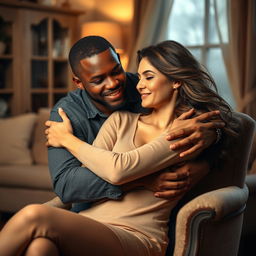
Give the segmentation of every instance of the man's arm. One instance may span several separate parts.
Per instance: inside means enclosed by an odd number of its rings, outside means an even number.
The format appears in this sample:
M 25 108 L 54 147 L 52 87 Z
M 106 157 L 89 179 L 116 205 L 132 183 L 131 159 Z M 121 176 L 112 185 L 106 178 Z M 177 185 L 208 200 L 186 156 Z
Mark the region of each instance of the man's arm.
M 181 156 L 185 156 L 193 153 L 198 150 L 207 148 L 213 144 L 219 142 L 221 135 L 221 129 L 226 125 L 220 118 L 213 120 L 210 119 L 214 117 L 216 118 L 219 114 L 219 111 L 213 111 L 204 113 L 198 116 L 193 118 L 188 118 L 195 112 L 192 108 L 190 111 L 183 114 L 175 120 L 178 126 L 180 122 L 184 124 L 184 120 L 188 124 L 180 129 L 178 128 L 168 134 L 167 139 L 170 141 L 180 139 L 174 143 L 170 146 L 172 150 L 178 150 L 185 147 L 189 147 L 186 150 L 181 152 Z
M 60 197 L 63 202 L 70 202 L 93 201 L 104 198 L 117 199 L 122 195 L 121 189 L 117 186 L 108 183 L 96 175 L 88 169 L 84 167 L 81 167 L 81 163 L 71 154 L 64 148 L 60 148 L 48 147 L 48 158 L 50 173 L 52 178 L 54 190 L 56 194 Z M 84 139 L 79 123 L 78 123 L 73 120 L 72 124 L 76 133 L 79 138 Z M 56 111 L 51 111 L 51 120 L 58 121 L 62 121 L 59 115 Z
M 182 169 L 184 168 L 179 168 L 176 172 L 177 173 L 168 173 L 160 177 L 163 177 L 159 179 L 156 179 L 161 182 L 165 185 L 153 185 L 155 184 L 151 185 L 157 187 L 165 187 L 165 192 L 161 191 L 160 196 L 168 197 L 176 196 L 186 191 L 187 184 L 187 180 L 185 179 L 188 179 L 186 175 L 184 175 L 184 171 Z M 212 139 L 211 136 L 207 136 L 209 141 L 209 137 L 213 142 L 215 139 L 215 133 L 213 130 L 212 135 Z M 216 125 L 222 126 L 222 123 L 221 125 L 217 124 L 213 124 L 211 127 L 207 127 L 205 128 L 209 130 Z M 196 127 L 193 122 L 195 121 L 191 118 L 193 127 L 192 128 Z M 192 168 L 184 166 L 186 167 L 185 168 L 190 169 Z M 198 124 L 204 125 L 204 123 L 200 123 Z M 190 175 L 191 178 L 195 175 Z M 184 177 L 181 179 L 180 175 Z M 193 185 L 193 179 L 191 179 Z M 209 114 L 207 118 L 210 117 Z M 202 170 L 202 174 L 203 176 L 203 172 Z M 166 180 L 163 178 L 164 176 Z M 214 115 L 214 113 L 211 114 Z M 205 116 L 204 119 L 206 118 Z
M 155 196 L 171 200 L 175 200 L 177 196 L 183 195 L 199 182 L 199 181 L 209 173 L 210 167 L 207 161 L 203 160 L 194 160 L 186 162 L 182 165 L 175 167 L 171 170 L 160 174 L 154 182 L 154 191 Z
M 155 196 L 169 200 L 175 200 L 179 197 L 184 195 L 188 191 L 195 185 L 204 177 L 208 174 L 210 170 L 208 162 L 204 160 L 194 160 L 183 163 L 182 165 L 178 165 L 147 176 L 123 185 L 122 186 L 122 191 L 128 191 L 134 188 L 139 187 L 143 187 L 153 192 Z
M 104 198 L 117 199 L 121 196 L 122 193 L 119 187 L 108 183 L 96 175 L 88 169 L 84 167 L 81 167 L 81 163 L 68 152 L 64 148 L 59 148 L 49 147 L 48 152 L 49 167 L 52 177 L 54 190 L 56 194 L 60 197 L 63 202 L 74 202 L 89 201 L 93 201 Z
M 154 192 L 155 196 L 167 199 L 168 200 L 175 200 L 178 196 L 183 195 L 209 173 L 210 167 L 209 159 L 203 158 L 201 157 L 196 160 L 188 161 L 182 165 L 176 166 L 170 170 L 166 170 L 159 173 L 153 174 L 139 180 L 138 181 L 140 185 L 145 187 Z M 169 141 L 179 138 L 183 138 L 170 146 L 174 150 L 179 150 L 187 145 L 188 149 L 180 153 L 185 156 L 190 154 L 201 148 L 206 148 L 218 142 L 220 138 L 220 130 L 225 124 L 219 120 L 211 122 L 203 122 L 218 114 L 216 111 L 205 113 L 195 118 L 188 119 L 193 112 L 192 110 L 180 116 L 178 122 L 182 122 L 186 119 L 187 124 L 185 128 L 179 129 L 171 133 L 167 137 Z M 128 184 L 130 187 L 135 184 Z M 219 132 L 215 132 L 217 128 Z
M 121 136 L 117 130 L 121 129 L 123 133 L 126 132 L 119 127 L 126 120 L 123 113 L 116 112 L 109 117 L 100 130 L 94 143 L 93 146 L 84 142 L 75 136 L 73 135 L 70 121 L 63 110 L 59 109 L 59 112 L 64 122 L 54 122 L 50 121 L 47 123 L 50 128 L 48 130 L 48 144 L 57 147 L 64 147 L 85 165 L 89 168 L 96 174 L 111 183 L 120 185 L 160 170 L 174 164 L 193 158 L 198 155 L 200 151 L 181 159 L 179 152 L 175 152 L 169 149 L 169 142 L 164 139 L 164 135 L 159 136 L 152 141 L 139 147 L 123 152 L 116 152 L 112 151 L 117 138 Z M 100 146 L 102 145 L 101 141 L 103 141 L 107 144 L 110 144 L 108 148 Z

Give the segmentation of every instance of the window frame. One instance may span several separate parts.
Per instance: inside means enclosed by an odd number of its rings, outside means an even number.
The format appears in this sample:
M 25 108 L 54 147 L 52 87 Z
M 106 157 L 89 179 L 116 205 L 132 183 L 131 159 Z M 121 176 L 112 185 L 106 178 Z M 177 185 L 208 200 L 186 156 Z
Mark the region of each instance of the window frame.
M 207 69 L 213 77 L 217 84 L 217 88 L 221 96 L 230 104 L 232 108 L 236 109 L 236 104 L 234 96 L 232 92 L 232 89 L 230 85 L 228 76 L 223 57 L 221 61 L 224 65 L 225 70 L 222 72 L 225 72 L 224 76 L 219 76 L 210 71 L 211 68 L 209 65 L 210 57 L 209 59 L 210 50 L 220 50 L 222 53 L 222 48 L 221 41 L 219 37 L 211 43 L 210 40 L 210 36 L 209 32 L 210 28 L 211 14 L 210 12 L 212 7 L 214 8 L 214 0 L 204 0 L 204 9 L 203 20 L 202 43 L 189 45 L 185 43 L 182 44 L 189 50 L 190 50 L 203 67 Z M 215 18 L 213 21 L 215 24 L 215 31 L 218 36 L 218 30 Z M 225 84 L 223 88 L 221 86 L 221 82 L 219 85 L 218 80 L 225 81 Z M 199 56 L 194 55 L 193 50 L 198 50 L 200 54 Z M 172 37 L 167 37 L 172 41 Z M 178 0 L 173 0 L 175 5 L 175 1 L 180 1 Z M 171 18 L 172 13 L 171 11 L 170 16 Z

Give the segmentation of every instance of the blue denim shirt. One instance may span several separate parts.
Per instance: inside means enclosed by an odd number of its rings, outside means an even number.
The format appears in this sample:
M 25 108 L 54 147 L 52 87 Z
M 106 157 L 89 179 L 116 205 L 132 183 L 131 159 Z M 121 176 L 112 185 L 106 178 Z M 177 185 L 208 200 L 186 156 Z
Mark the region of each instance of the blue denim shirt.
M 48 153 L 49 167 L 53 183 L 55 193 L 60 197 L 63 202 L 90 202 L 104 198 L 117 199 L 122 196 L 122 191 L 119 186 L 116 186 L 108 183 L 96 175 L 88 169 L 84 167 L 81 167 L 81 163 L 71 154 L 65 148 L 60 148 L 48 147 Z M 108 116 L 99 111 L 92 103 L 85 90 L 78 89 L 67 94 L 68 95 L 60 100 L 53 108 L 51 112 L 50 119 L 56 121 L 62 121 L 58 113 L 58 108 L 62 107 L 71 121 L 74 134 L 82 140 L 92 144 L 100 128 Z M 139 112 L 143 111 L 140 104 L 140 97 L 136 89 L 136 86 L 138 79 L 136 75 L 130 73 L 126 73 L 127 78 L 126 81 L 126 92 L 127 100 L 125 106 L 122 108 L 133 112 Z

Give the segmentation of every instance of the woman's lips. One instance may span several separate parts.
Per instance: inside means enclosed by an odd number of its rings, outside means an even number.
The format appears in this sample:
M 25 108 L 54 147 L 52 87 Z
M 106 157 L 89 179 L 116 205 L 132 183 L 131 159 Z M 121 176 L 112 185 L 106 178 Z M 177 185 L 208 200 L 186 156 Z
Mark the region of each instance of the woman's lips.
M 143 99 L 150 95 L 150 93 L 141 93 L 141 99 Z

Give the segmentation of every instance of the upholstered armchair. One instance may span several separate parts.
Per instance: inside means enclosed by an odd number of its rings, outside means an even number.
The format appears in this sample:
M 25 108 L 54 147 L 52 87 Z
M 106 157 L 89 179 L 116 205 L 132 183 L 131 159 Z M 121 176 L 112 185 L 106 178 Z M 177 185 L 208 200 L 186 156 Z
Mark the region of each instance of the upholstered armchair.
M 240 124 L 241 129 L 239 135 L 232 144 L 229 151 L 229 155 L 223 164 L 212 171 L 192 190 L 184 200 L 186 202 L 178 212 L 176 220 L 175 240 L 174 253 L 169 255 L 180 256 L 236 256 L 238 253 L 240 238 L 243 222 L 243 217 L 248 197 L 248 189 L 245 183 L 245 179 L 248 167 L 248 161 L 253 139 L 255 127 L 255 121 L 247 115 L 242 113 L 235 113 L 235 117 Z
M 254 174 L 248 174 L 246 177 L 246 182 L 245 182 L 247 186 L 249 191 L 249 195 L 247 203 L 247 206 L 245 211 L 245 215 L 243 229 L 243 235 L 248 236 L 246 235 L 250 236 L 254 234 L 256 237 L 256 173 Z M 254 245 L 255 251 L 255 255 L 256 253 L 256 249 Z
M 253 145 L 250 156 L 250 159 L 249 164 L 250 162 L 249 170 L 246 176 L 245 182 L 248 187 L 249 193 L 249 197 L 247 202 L 247 206 L 245 211 L 245 215 L 243 229 L 243 233 L 241 233 L 245 236 L 252 236 L 256 237 L 256 217 L 255 219 L 256 213 L 256 135 L 254 138 Z M 255 240 L 253 238 L 253 246 L 251 247 L 255 248 L 255 255 L 256 253 L 255 243 L 254 245 Z
M 239 256 L 250 255 L 256 255 L 255 239 L 256 235 L 256 217 L 255 219 L 256 213 L 256 136 L 254 136 L 253 146 L 251 151 L 249 163 L 249 168 L 248 172 L 246 176 L 245 182 L 247 186 L 249 191 L 249 195 L 245 210 L 244 217 L 242 232 L 241 237 L 239 253 Z
M 238 252 L 241 231 L 243 219 L 243 212 L 245 208 L 248 195 L 248 191 L 247 187 L 241 188 L 234 186 L 229 186 L 224 188 L 205 193 L 197 197 L 185 205 L 178 213 L 176 221 L 175 245 L 174 256 L 236 256 Z
M 202 181 L 189 192 L 188 196 L 184 198 L 183 204 L 175 217 L 176 225 L 174 251 L 168 250 L 167 256 L 228 256 L 236 256 L 238 252 L 240 238 L 243 221 L 243 213 L 246 206 L 248 195 L 248 190 L 245 184 L 245 178 L 248 165 L 248 160 L 252 142 L 255 126 L 254 120 L 247 115 L 240 113 L 234 113 L 235 116 L 241 127 L 239 137 L 235 139 L 230 149 L 229 155 L 222 165 L 217 167 L 216 170 L 211 171 Z M 54 206 L 69 209 L 71 205 L 64 205 L 56 198 L 46 203 Z

